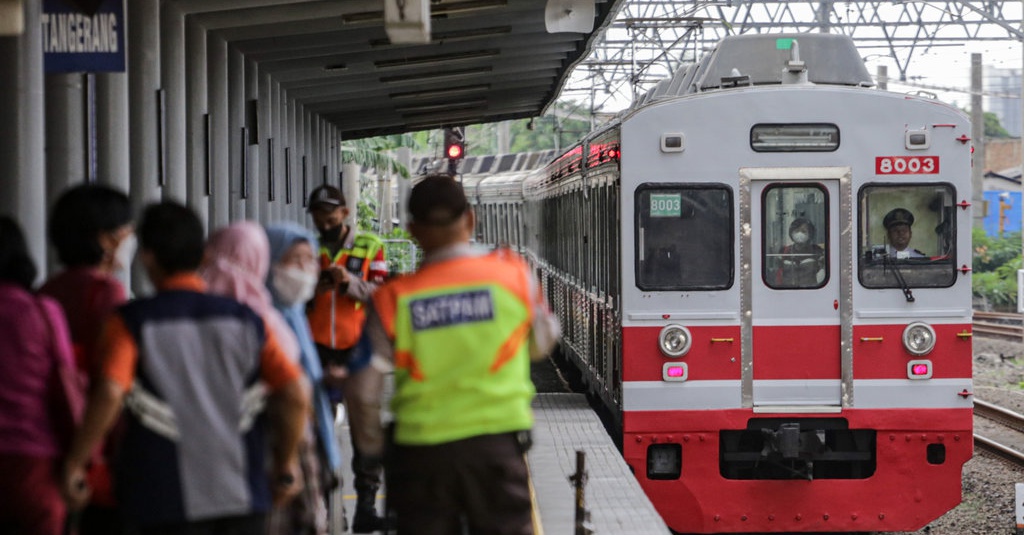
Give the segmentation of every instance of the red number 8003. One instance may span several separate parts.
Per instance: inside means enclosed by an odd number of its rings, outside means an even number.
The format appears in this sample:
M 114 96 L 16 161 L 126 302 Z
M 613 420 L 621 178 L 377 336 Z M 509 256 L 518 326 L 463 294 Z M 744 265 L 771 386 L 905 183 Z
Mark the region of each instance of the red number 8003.
M 879 175 L 902 174 L 939 174 L 939 156 L 888 156 L 886 157 L 876 157 L 875 173 Z

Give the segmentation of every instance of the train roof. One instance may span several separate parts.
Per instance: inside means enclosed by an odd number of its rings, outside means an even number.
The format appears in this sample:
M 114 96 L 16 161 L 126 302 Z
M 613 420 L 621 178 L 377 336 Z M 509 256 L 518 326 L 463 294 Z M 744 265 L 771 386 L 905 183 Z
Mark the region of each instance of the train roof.
M 683 65 L 669 78 L 661 82 L 639 100 L 634 108 L 657 99 L 705 91 L 750 85 L 780 85 L 786 82 L 787 63 L 794 59 L 794 50 L 806 69 L 808 83 L 868 87 L 874 83 L 852 39 L 846 35 L 813 33 L 788 33 L 784 34 L 749 34 L 724 37 L 714 49 L 695 63 Z

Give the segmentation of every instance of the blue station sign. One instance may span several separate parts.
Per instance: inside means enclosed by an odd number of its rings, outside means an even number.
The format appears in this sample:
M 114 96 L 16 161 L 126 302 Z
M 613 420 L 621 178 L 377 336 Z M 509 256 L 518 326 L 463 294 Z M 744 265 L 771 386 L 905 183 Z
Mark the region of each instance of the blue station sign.
M 95 9 L 84 13 L 78 4 L 65 0 L 44 0 L 41 18 L 45 73 L 72 72 L 125 72 L 125 21 L 123 0 L 103 0 L 95 3 Z

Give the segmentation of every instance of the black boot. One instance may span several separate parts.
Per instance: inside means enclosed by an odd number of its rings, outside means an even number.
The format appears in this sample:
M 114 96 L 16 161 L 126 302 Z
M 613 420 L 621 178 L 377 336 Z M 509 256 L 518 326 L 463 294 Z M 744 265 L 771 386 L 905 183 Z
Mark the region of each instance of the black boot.
M 353 533 L 370 533 L 385 530 L 385 520 L 377 514 L 376 507 L 376 492 L 364 492 L 357 494 L 357 504 L 351 528 Z

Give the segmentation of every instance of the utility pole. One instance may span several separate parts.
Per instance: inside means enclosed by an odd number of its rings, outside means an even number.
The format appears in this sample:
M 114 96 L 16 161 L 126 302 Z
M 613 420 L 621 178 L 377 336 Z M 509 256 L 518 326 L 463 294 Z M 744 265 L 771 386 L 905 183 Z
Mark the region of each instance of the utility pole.
M 972 136 L 974 149 L 972 172 L 972 187 L 973 191 L 972 202 L 974 207 L 972 224 L 974 228 L 982 228 L 985 214 L 983 188 L 985 161 L 985 145 L 983 99 L 982 53 L 971 53 L 971 106 Z

